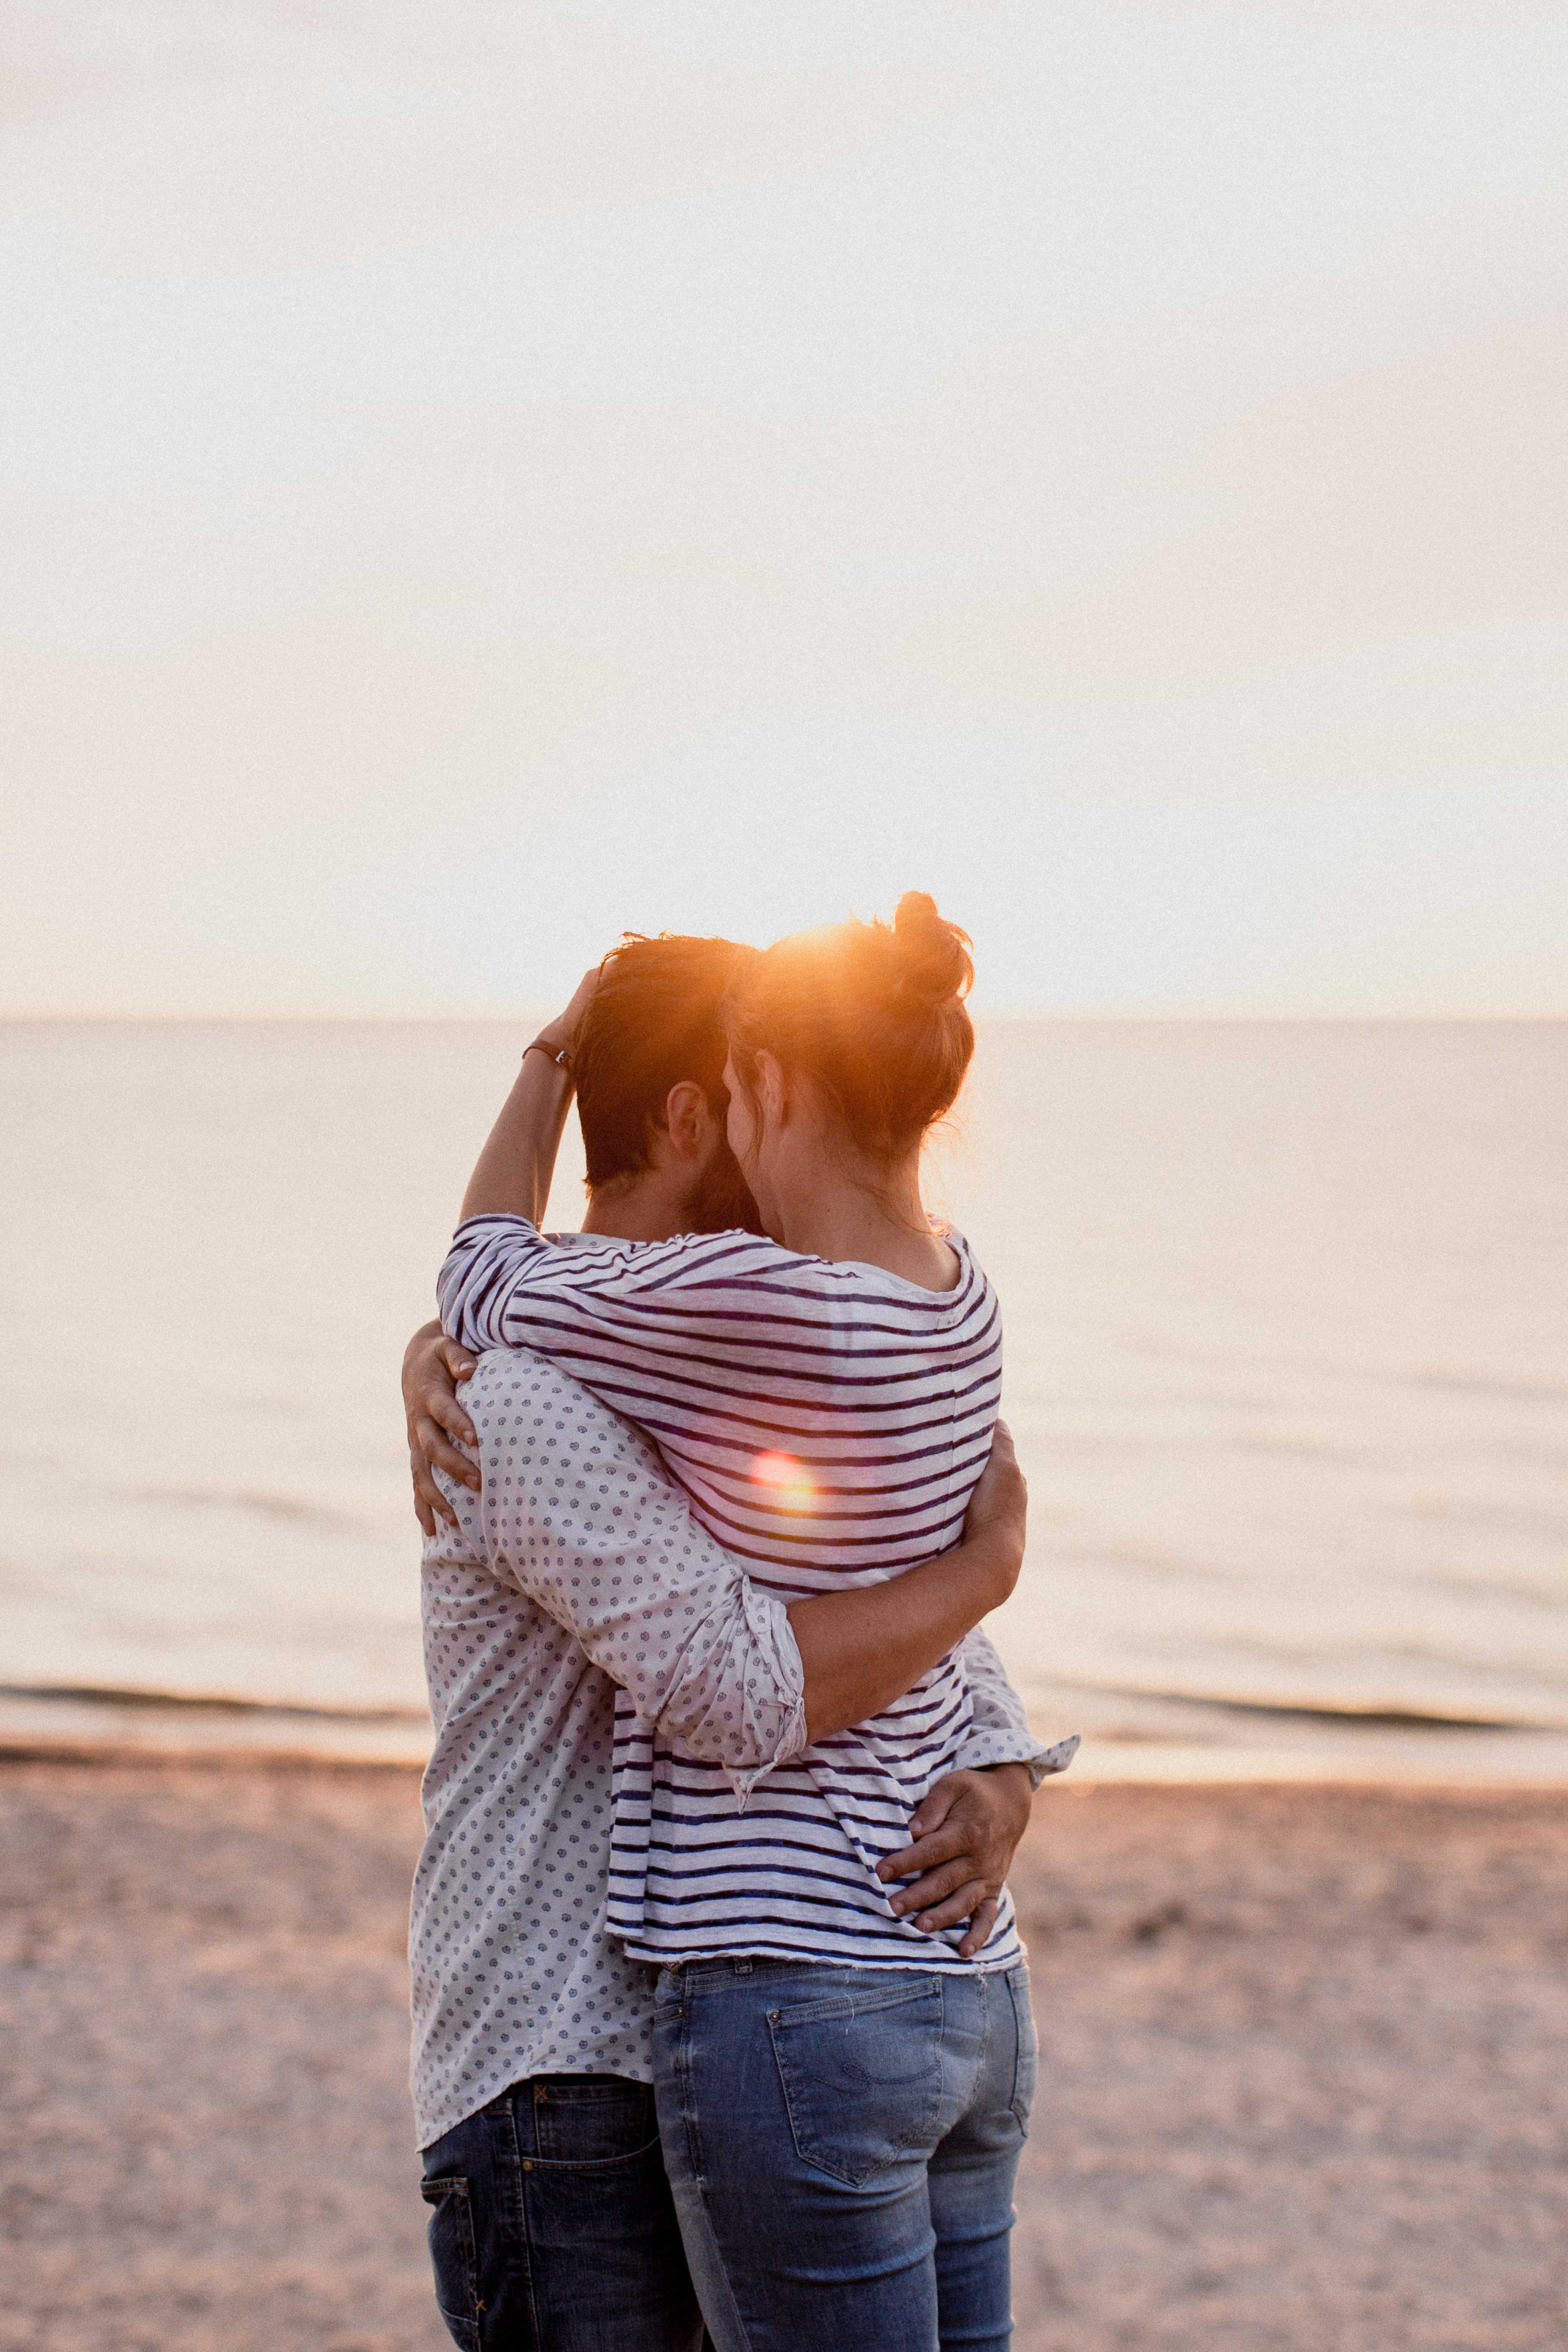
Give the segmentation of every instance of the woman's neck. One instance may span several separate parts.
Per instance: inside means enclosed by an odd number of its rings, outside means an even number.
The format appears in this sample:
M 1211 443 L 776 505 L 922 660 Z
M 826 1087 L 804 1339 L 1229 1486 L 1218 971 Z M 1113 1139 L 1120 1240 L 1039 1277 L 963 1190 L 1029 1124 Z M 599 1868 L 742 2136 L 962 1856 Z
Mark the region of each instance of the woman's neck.
M 827 1259 L 871 1264 L 938 1293 L 954 1288 L 961 1272 L 955 1252 L 931 1231 L 921 1197 L 918 1158 L 890 1171 L 869 1170 L 860 1182 L 837 1167 L 818 1166 L 811 1181 L 791 1184 L 787 1195 L 771 1205 L 768 1226 L 787 1249 Z

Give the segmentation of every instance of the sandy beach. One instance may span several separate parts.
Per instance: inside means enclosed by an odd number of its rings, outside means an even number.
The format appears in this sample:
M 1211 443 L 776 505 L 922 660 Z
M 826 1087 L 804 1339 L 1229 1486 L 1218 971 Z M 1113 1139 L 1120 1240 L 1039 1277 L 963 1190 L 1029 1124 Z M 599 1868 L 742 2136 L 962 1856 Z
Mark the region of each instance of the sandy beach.
M 1043 1797 L 1015 1879 L 1030 1937 L 1045 2063 L 1016 2240 L 1018 2352 L 1561 2352 L 1568 2328 L 1568 1793 L 1069 1785 Z M 0 1956 L 3 1966 L 2 2352 L 437 2352 L 405 2091 L 405 1910 L 418 1825 L 416 1775 L 405 1769 L 16 1759 L 0 1766 Z

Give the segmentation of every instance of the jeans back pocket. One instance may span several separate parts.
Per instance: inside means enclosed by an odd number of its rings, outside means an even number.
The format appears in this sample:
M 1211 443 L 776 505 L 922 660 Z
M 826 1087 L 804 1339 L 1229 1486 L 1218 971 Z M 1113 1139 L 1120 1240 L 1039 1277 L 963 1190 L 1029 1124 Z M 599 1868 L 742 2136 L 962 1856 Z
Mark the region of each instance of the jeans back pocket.
M 942 2107 L 942 1988 L 938 1977 L 881 1988 L 841 1992 L 767 2011 L 767 2021 L 796 2151 L 805 2163 L 854 2187 L 911 2149 L 934 2145 Z
M 448 2332 L 462 2352 L 480 2352 L 479 2307 L 476 2244 L 468 2179 L 447 2176 L 423 2179 L 420 2194 L 430 2208 L 428 2240 L 438 2307 Z

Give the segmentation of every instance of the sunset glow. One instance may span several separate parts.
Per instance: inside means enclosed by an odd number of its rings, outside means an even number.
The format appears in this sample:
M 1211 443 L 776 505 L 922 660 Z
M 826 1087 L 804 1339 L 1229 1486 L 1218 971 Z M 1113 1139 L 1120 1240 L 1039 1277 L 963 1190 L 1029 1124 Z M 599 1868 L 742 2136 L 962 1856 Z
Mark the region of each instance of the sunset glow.
M 815 1493 L 814 1484 L 806 1468 L 796 1457 L 782 1452 L 769 1451 L 755 1457 L 752 1469 L 752 1480 L 776 1489 L 780 1502 L 799 1508 L 809 1507 Z
M 314 10 L 32 7 L 13 26 L 0 288 L 16 360 L 0 386 L 8 856 L 0 866 L 0 1004 L 13 1011 L 520 1015 L 558 1005 L 624 927 L 721 932 L 758 942 L 928 887 L 974 937 L 981 1010 L 1186 1013 L 1554 1013 L 1568 1003 L 1564 536 L 1554 522 L 1561 436 L 1557 254 L 1568 224 L 1568 15 L 1541 0 L 1262 0 L 749 6 Z

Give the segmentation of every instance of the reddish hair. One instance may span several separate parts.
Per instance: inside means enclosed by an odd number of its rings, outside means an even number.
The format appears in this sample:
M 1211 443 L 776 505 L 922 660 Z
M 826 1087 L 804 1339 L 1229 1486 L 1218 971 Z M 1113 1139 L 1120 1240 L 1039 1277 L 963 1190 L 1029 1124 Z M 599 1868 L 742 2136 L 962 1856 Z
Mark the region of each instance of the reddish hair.
M 893 923 L 853 921 L 789 936 L 764 951 L 741 950 L 724 1014 L 737 1076 L 753 1090 L 757 1053 L 770 1050 L 787 1071 L 804 1074 L 830 1100 L 860 1149 L 875 1159 L 892 1161 L 918 1141 L 955 1100 L 973 1051 L 973 1028 L 963 1001 L 973 980 L 969 936 L 941 916 L 928 893 L 909 891 L 899 901 Z
M 723 1076 L 727 1048 L 722 1006 L 742 950 L 727 940 L 664 934 L 655 937 L 628 933 L 603 961 L 599 982 L 584 1019 L 573 1055 L 589 1190 L 650 1167 L 652 1136 L 664 1127 L 668 1092 L 680 1080 L 700 1084 L 721 1126 L 729 1105 Z

